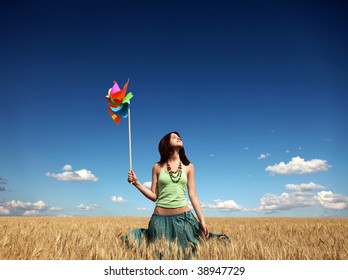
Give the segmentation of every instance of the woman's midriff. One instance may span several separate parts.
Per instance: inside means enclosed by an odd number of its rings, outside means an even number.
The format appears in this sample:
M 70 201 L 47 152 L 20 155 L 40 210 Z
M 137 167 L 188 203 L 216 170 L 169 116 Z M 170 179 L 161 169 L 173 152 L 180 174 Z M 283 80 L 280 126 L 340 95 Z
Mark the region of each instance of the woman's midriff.
M 155 214 L 164 215 L 171 215 L 180 214 L 189 211 L 189 207 L 187 206 L 176 208 L 165 208 L 158 206 L 156 206 L 154 212 Z

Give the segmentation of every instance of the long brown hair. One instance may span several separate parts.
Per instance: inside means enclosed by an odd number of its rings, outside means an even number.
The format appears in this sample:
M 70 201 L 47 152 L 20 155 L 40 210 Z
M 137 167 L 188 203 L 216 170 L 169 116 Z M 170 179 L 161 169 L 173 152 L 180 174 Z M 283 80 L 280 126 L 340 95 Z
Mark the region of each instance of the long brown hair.
M 181 138 L 181 137 L 178 132 L 174 131 L 167 134 L 161 139 L 159 143 L 158 148 L 160 155 L 160 159 L 159 164 L 163 164 L 167 162 L 170 157 L 174 152 L 171 146 L 170 147 L 170 142 L 171 134 L 173 133 L 177 135 Z M 179 156 L 182 163 L 186 166 L 190 164 L 190 162 L 187 157 L 185 151 L 184 147 L 182 147 L 179 151 Z

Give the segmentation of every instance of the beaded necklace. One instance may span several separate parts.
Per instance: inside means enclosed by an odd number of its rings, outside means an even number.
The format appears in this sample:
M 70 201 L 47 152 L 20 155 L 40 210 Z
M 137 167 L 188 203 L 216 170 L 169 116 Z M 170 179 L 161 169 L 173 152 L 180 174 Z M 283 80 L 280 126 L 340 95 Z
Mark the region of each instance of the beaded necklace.
M 168 162 L 167 163 L 167 170 L 171 179 L 173 183 L 178 183 L 180 181 L 182 173 L 182 167 L 181 162 L 180 160 L 179 165 L 177 171 L 175 172 L 172 171 L 170 166 Z

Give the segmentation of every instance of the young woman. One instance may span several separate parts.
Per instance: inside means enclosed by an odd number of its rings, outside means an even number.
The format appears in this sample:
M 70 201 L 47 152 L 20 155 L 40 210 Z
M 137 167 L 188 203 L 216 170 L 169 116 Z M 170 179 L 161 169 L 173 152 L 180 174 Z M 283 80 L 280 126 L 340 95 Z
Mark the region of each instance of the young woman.
M 168 241 L 177 242 L 181 249 L 190 248 L 190 244 L 196 245 L 202 238 L 218 237 L 219 238 L 228 239 L 228 237 L 222 234 L 216 234 L 210 233 L 201 210 L 200 203 L 196 189 L 194 170 L 194 166 L 190 162 L 186 156 L 182 140 L 178 132 L 171 132 L 166 135 L 160 140 L 158 148 L 160 155 L 160 161 L 154 164 L 152 171 L 152 180 L 151 189 L 144 187 L 139 181 L 134 171 L 130 170 L 128 174 L 128 182 L 132 184 L 146 197 L 156 203 L 154 212 L 149 223 L 148 229 L 136 229 L 127 234 L 126 241 L 132 235 L 140 242 L 143 236 L 151 242 L 161 239 L 163 236 Z M 189 209 L 186 194 L 187 191 L 190 200 L 198 219 L 198 221 Z

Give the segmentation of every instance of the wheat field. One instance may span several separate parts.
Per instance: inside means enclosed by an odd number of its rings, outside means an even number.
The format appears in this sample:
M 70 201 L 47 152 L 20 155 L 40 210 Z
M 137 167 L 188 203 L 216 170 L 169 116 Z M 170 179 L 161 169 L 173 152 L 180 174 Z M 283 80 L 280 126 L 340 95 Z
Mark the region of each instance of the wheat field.
M 152 244 L 148 245 L 144 243 L 139 247 L 127 248 L 121 238 L 122 235 L 135 228 L 146 228 L 150 218 L 136 217 L 0 217 L 0 260 L 7 260 L 145 260 L 158 259 L 158 253 L 161 249 L 161 244 Z M 230 242 L 226 243 L 218 240 L 210 240 L 201 242 L 195 255 L 190 257 L 194 260 L 324 260 L 348 260 L 348 219 L 338 218 L 205 218 L 211 232 L 227 234 L 230 238 Z M 184 255 L 178 254 L 174 244 L 171 251 L 165 250 L 162 259 L 183 259 Z

